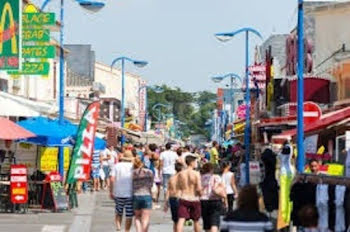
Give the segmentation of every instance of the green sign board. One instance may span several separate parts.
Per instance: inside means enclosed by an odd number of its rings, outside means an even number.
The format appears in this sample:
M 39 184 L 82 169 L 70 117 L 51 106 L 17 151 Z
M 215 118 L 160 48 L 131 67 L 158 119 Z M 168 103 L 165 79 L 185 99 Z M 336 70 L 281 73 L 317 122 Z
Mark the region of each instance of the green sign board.
M 56 50 L 55 46 L 51 45 L 47 45 L 49 46 L 23 46 L 22 49 L 22 57 L 25 58 L 54 58 L 56 54 Z
M 21 22 L 21 16 L 20 18 L 21 10 L 21 6 L 22 0 L 0 0 L 0 34 L 2 39 L 0 41 L 0 70 L 18 70 L 20 67 L 21 53 L 20 51 L 21 37 L 19 34 Z
M 54 25 L 55 23 L 55 14 L 53 13 L 23 13 L 22 16 L 22 21 L 24 26 L 29 26 L 46 25 Z
M 48 62 L 25 62 L 23 63 L 22 64 L 22 70 L 20 71 L 9 71 L 8 73 L 11 75 L 41 75 L 45 76 L 49 74 L 49 70 L 50 66 Z
M 48 29 L 23 29 L 22 34 L 22 38 L 23 42 L 27 42 L 31 41 L 38 42 L 49 42 L 50 40 L 50 30 Z

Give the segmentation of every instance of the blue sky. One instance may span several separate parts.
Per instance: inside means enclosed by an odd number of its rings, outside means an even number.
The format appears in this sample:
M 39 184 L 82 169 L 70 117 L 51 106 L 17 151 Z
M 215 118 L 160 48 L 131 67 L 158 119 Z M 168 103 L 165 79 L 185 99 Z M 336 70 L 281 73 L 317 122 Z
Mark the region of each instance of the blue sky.
M 243 34 L 226 43 L 221 43 L 212 35 L 217 32 L 231 31 L 243 27 L 250 26 L 260 31 L 265 39 L 273 33 L 288 33 L 296 24 L 296 8 L 297 0 L 193 0 L 107 0 L 106 7 L 97 13 L 91 14 L 81 8 L 74 1 L 65 1 L 66 6 L 65 17 L 66 22 L 65 35 L 65 43 L 73 43 L 92 44 L 97 60 L 109 65 L 115 57 L 123 55 L 138 59 L 146 59 L 150 64 L 141 70 L 129 65 L 127 67 L 129 71 L 142 75 L 150 84 L 167 84 L 171 86 L 178 86 L 188 91 L 210 90 L 214 92 L 218 85 L 211 81 L 210 76 L 232 72 L 242 74 L 244 70 L 244 39 Z M 58 8 L 59 0 L 52 0 L 47 10 L 53 10 Z M 251 40 L 251 55 L 253 58 L 253 47 L 261 41 L 257 38 Z

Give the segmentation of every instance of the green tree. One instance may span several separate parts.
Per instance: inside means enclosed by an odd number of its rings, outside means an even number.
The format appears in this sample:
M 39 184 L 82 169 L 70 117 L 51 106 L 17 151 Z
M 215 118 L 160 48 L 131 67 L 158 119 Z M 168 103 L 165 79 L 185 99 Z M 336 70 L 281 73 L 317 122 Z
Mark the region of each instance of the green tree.
M 183 91 L 179 88 L 171 88 L 165 85 L 161 86 L 165 90 L 161 93 L 157 93 L 151 89 L 148 89 L 148 109 L 149 115 L 154 123 L 157 119 L 158 112 L 155 112 L 152 108 L 155 104 L 160 103 L 171 106 L 168 108 L 161 107 L 160 110 L 163 115 L 169 114 L 173 114 L 175 119 L 180 121 L 184 123 L 184 124 L 180 126 L 183 136 L 186 137 L 190 136 L 192 134 L 202 134 L 209 137 L 209 132 L 205 129 L 205 124 L 207 120 L 211 118 L 211 114 L 215 106 L 216 94 L 206 91 L 192 93 Z

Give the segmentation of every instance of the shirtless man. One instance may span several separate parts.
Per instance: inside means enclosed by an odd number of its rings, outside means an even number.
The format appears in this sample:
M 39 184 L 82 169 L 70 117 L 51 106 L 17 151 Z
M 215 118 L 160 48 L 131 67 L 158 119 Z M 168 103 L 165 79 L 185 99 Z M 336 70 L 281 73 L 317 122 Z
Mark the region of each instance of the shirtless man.
M 175 165 L 175 169 L 177 173 L 171 177 L 170 178 L 168 182 L 168 186 L 165 198 L 164 212 L 165 211 L 166 213 L 170 205 L 170 207 L 173 223 L 173 232 L 176 232 L 176 228 L 178 220 L 179 197 L 179 193 L 180 193 L 176 187 L 177 183 L 177 179 L 180 172 L 184 169 L 184 165 L 182 163 L 178 162 Z
M 199 172 L 193 170 L 196 168 L 196 157 L 191 155 L 187 155 L 186 160 L 187 168 L 179 173 L 177 179 L 176 187 L 179 192 L 179 204 L 178 215 L 179 219 L 177 225 L 177 232 L 183 232 L 184 222 L 185 224 L 186 219 L 192 219 L 194 222 L 194 232 L 200 232 L 200 225 L 199 220 L 201 216 L 201 208 L 200 197 L 202 188 L 201 185 L 201 180 Z

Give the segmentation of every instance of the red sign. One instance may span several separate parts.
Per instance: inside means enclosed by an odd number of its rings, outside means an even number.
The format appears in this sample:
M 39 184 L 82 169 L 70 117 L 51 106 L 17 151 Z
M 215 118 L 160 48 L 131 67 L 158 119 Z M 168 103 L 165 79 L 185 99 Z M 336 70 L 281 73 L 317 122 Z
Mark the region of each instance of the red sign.
M 60 182 L 61 180 L 61 175 L 57 172 L 51 172 L 46 176 L 45 180 L 49 182 Z
M 303 111 L 304 117 L 304 122 L 305 124 L 309 124 L 314 122 L 320 119 L 322 112 L 320 108 L 316 103 L 310 102 L 305 102 L 303 106 L 304 113 Z
M 265 89 L 266 83 L 266 66 L 257 64 L 258 65 L 253 65 L 248 67 L 249 73 L 250 73 L 249 82 L 249 88 L 252 89 L 256 89 L 258 88 L 262 90 L 263 89 Z M 246 83 L 247 82 L 243 81 L 242 86 L 242 87 L 245 91 L 246 87 Z
M 10 178 L 11 199 L 12 204 L 22 204 L 27 203 L 28 199 L 28 186 L 27 173 L 27 169 L 25 165 L 11 165 Z

